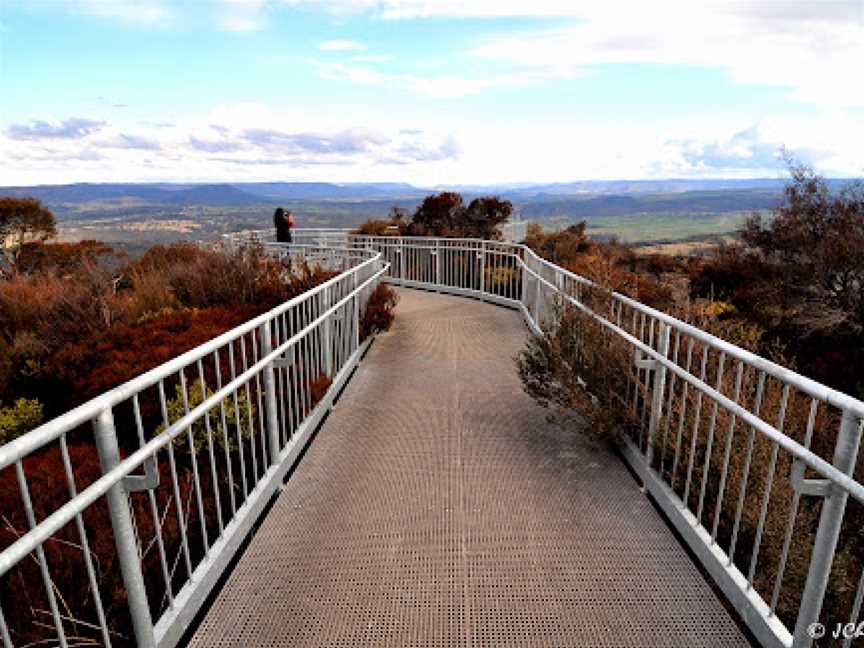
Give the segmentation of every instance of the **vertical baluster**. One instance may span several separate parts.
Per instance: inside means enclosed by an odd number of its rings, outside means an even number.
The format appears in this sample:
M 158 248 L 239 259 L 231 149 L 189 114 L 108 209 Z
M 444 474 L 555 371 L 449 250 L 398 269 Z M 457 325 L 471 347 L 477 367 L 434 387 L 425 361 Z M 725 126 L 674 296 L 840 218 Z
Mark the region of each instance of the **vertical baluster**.
M 668 396 L 666 407 L 667 416 L 666 417 L 666 424 L 664 427 L 659 472 L 662 479 L 664 469 L 668 443 L 668 434 L 671 426 L 675 386 L 676 375 L 673 371 L 669 377 Z M 674 365 L 678 365 L 680 347 L 681 335 L 680 331 L 676 331 L 672 361 Z
M 724 453 L 723 466 L 721 472 L 721 477 L 716 500 L 716 508 L 712 530 L 712 543 L 716 541 L 725 490 L 732 445 L 737 417 L 730 412 Z M 736 404 L 740 404 L 739 402 L 743 381 L 743 372 L 744 366 L 742 361 L 739 361 L 736 374 L 734 395 L 733 399 Z
M 111 643 L 100 592 L 92 559 L 91 552 L 82 516 L 79 512 L 75 517 L 76 526 L 87 573 L 90 588 L 93 598 L 102 639 L 106 648 L 110 648 Z M 78 493 L 67 445 L 66 433 L 62 433 L 59 439 L 62 459 L 67 482 L 67 487 L 71 501 L 77 497 Z M 0 619 L 0 628 L 2 628 L 2 619 Z
M 141 648 L 155 648 L 155 640 L 151 616 L 141 568 L 139 547 L 135 539 L 128 497 L 122 480 L 113 485 L 105 495 L 114 536 L 118 559 L 137 645 Z M 97 448 L 103 475 L 120 465 L 120 456 L 112 409 L 104 409 L 94 421 L 94 440 Z M 58 614 L 52 597 L 51 609 L 53 614 Z M 19 470 L 19 482 L 23 477 L 19 462 L 15 465 Z M 65 637 L 61 637 L 61 646 L 66 647 Z M 28 521 L 32 520 L 32 509 L 28 514 Z M 45 564 L 45 575 L 50 582 Z M 24 508 L 30 509 L 28 501 Z M 40 546 L 37 552 L 42 552 Z
M 677 479 L 678 464 L 679 460 L 688 400 L 687 399 L 688 395 L 689 383 L 682 380 L 682 394 L 680 402 L 679 420 L 677 430 L 675 450 L 673 461 L 671 481 L 671 488 L 674 490 Z M 691 336 L 688 341 L 686 368 L 686 373 L 691 374 L 692 363 L 694 344 L 694 340 Z
M 186 430 L 190 451 L 190 457 L 193 470 L 193 478 L 194 488 L 198 510 L 199 523 L 202 530 L 202 537 L 205 548 L 205 553 L 209 553 L 209 542 L 204 512 L 203 499 L 201 490 L 197 460 L 197 451 L 195 447 L 192 425 L 189 425 Z M 188 415 L 190 411 L 187 387 L 185 377 L 185 369 L 181 369 L 179 373 L 184 411 L 184 415 Z
M 667 369 L 662 363 L 656 361 L 654 372 L 654 380 L 652 396 L 651 416 L 649 426 L 646 453 L 646 463 L 650 467 L 653 461 L 655 437 L 663 415 L 663 403 Z M 664 359 L 668 357 L 671 329 L 669 325 L 658 321 L 658 352 Z M 660 473 L 662 477 L 662 466 Z
M 714 399 L 710 419 L 702 478 L 700 486 L 700 492 L 696 518 L 701 524 L 701 519 L 703 510 L 708 478 L 712 456 L 713 443 L 715 434 L 716 420 L 719 404 Z M 718 368 L 715 386 L 716 391 L 722 392 L 722 380 L 724 371 L 726 355 L 725 352 L 721 352 L 718 363 Z
M 270 444 L 269 433 L 267 429 L 267 404 L 264 398 L 262 386 L 261 371 L 254 372 L 254 379 L 255 383 L 254 390 L 256 397 L 260 439 L 262 475 L 266 471 L 266 467 L 270 462 L 269 448 Z M 250 366 L 254 366 L 261 358 L 259 351 L 258 335 L 255 333 L 261 334 L 260 326 L 258 331 L 253 330 L 249 333 L 251 342 L 251 359 Z M 251 382 L 251 377 L 248 382 Z
M 187 570 L 187 576 L 191 577 L 192 573 L 191 558 L 188 545 L 188 537 L 186 531 L 185 519 L 174 453 L 174 440 L 172 439 L 166 446 L 169 458 L 169 465 L 178 521 L 178 525 L 181 533 L 181 547 Z M 164 382 L 160 379 L 158 386 L 160 404 L 163 420 L 163 425 L 166 431 L 171 426 L 171 422 L 168 415 L 167 406 L 164 388 Z
M 68 645 L 54 590 L 54 584 L 51 578 L 46 558 L 42 544 L 38 544 L 35 550 L 42 580 L 54 624 L 58 642 L 62 648 L 68 648 Z M 15 471 L 29 529 L 32 531 L 37 525 L 31 499 L 28 485 L 20 458 L 15 464 Z M 131 532 L 128 539 L 132 539 Z
M 795 524 L 800 503 L 801 491 L 794 488 L 790 513 L 787 520 L 787 525 L 784 537 L 784 541 L 771 599 L 770 606 L 771 614 L 775 613 L 787 561 Z M 807 428 L 805 435 L 804 446 L 809 449 L 815 424 L 815 420 L 817 415 L 818 403 L 815 399 L 811 399 L 811 405 Z
M 167 560 L 162 533 L 162 527 L 155 495 L 153 489 L 148 489 L 147 491 L 151 514 L 153 519 L 155 536 L 166 593 L 169 605 L 173 607 L 174 600 Z M 139 443 L 142 447 L 145 443 L 145 439 L 138 395 L 136 393 L 133 398 L 133 409 Z M 70 493 L 74 497 L 75 489 L 74 478 L 71 477 L 71 464 L 67 470 Z M 68 463 L 68 451 L 65 446 L 65 434 L 63 440 L 64 463 Z M 155 453 L 152 457 L 154 469 L 158 471 L 158 459 Z M 82 537 L 82 545 L 85 549 L 85 553 L 90 552 Z M 101 601 L 97 598 L 98 604 L 101 610 Z M 103 617 L 101 611 L 99 615 L 101 621 Z M 81 530 L 83 534 L 83 521 Z M 107 637 L 107 625 L 105 631 Z
M 232 391 L 234 405 L 236 434 L 238 451 L 240 463 L 241 479 L 243 486 L 244 502 L 248 497 L 249 489 L 246 471 L 246 463 L 245 459 L 246 451 L 244 440 L 246 433 L 244 429 L 240 411 L 241 409 L 238 394 L 238 389 L 235 387 Z M 229 342 L 230 383 L 236 379 L 236 362 L 234 350 L 234 341 Z M 252 434 L 251 426 L 248 430 L 250 437 Z M 247 401 L 247 408 L 250 404 Z
M 249 383 L 250 382 L 247 378 L 242 385 L 246 396 L 249 437 L 252 463 L 252 489 L 257 482 L 259 477 L 257 453 L 256 435 L 253 414 L 254 406 Z M 240 353 L 242 361 L 241 368 L 241 373 L 245 373 L 248 369 L 248 361 L 245 334 L 239 337 L 240 343 Z
M 228 434 L 228 428 L 227 415 L 225 405 L 225 397 L 220 400 L 220 418 L 222 429 L 222 436 L 224 456 L 227 469 L 229 488 L 229 496 L 231 505 L 232 515 L 236 514 L 236 501 L 234 489 L 233 470 L 230 454 L 230 444 Z M 214 368 L 216 377 L 217 391 L 221 391 L 222 387 L 222 383 L 221 370 L 219 358 L 219 351 L 218 349 L 213 352 L 214 360 Z
M 748 570 L 748 589 L 752 588 L 766 518 L 779 450 L 779 446 L 776 442 L 772 442 L 772 451 L 767 471 L 767 479 L 764 487 L 758 522 Z M 781 434 L 784 430 L 786 413 L 791 389 L 789 385 L 785 384 L 782 391 L 781 401 L 776 428 Z
M 742 471 L 742 475 L 731 540 L 730 544 L 728 565 L 732 565 L 734 558 L 741 518 L 745 501 L 755 440 L 756 431 L 753 426 L 749 426 L 750 430 L 748 436 L 745 453 L 745 462 Z M 759 418 L 764 395 L 764 391 L 766 379 L 765 371 L 760 371 L 758 379 L 753 412 L 755 416 Z
M 697 399 L 694 420 L 691 433 L 691 444 L 683 501 L 686 507 L 689 505 L 689 494 L 692 481 L 692 472 L 694 465 L 699 426 L 701 421 L 701 413 L 703 393 L 701 390 L 697 390 L 696 399 Z M 706 343 L 703 348 L 703 353 L 700 376 L 700 380 L 704 382 L 706 378 L 709 349 Z

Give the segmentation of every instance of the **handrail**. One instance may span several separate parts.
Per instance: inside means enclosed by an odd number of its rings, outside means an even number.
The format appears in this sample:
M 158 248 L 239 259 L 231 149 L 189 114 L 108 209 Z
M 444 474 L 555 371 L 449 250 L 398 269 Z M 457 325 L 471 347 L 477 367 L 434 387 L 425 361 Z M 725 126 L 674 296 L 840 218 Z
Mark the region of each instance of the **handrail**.
M 90 554 L 84 515 L 95 516 L 94 503 L 106 501 L 137 646 L 174 647 L 274 493 L 369 344 L 360 338 L 361 316 L 370 295 L 388 267 L 378 252 L 350 247 L 264 244 L 265 251 L 280 257 L 304 259 L 338 271 L 337 275 L 310 290 L 44 424 L 0 448 L 0 470 L 14 468 L 30 529 L 0 553 L 0 579 L 35 551 L 58 644 L 67 646 L 66 623 L 56 600 L 61 588 L 76 583 L 54 583 L 44 546 L 75 522 L 87 569 L 86 586 L 99 614 L 89 626 L 99 631 L 102 642 L 110 646 L 112 633 L 101 600 L 99 573 Z M 62 454 L 70 498 L 40 520 L 36 518 L 28 480 L 28 460 L 37 453 L 58 451 Z M 92 437 L 102 465 L 102 475 L 79 490 L 69 445 L 70 434 L 86 443 L 88 421 L 93 423 Z M 152 525 L 159 560 L 146 563 L 138 529 L 141 522 Z M 130 493 L 143 490 L 149 501 L 149 520 L 130 509 Z M 9 601 L 0 601 L 0 638 L 5 646 L 12 641 L 3 608 Z M 121 435 L 130 452 L 124 459 L 120 454 Z M 314 390 L 323 379 L 327 388 L 323 396 Z M 161 409 L 161 430 L 151 415 Z M 133 474 L 143 466 L 144 477 Z M 185 567 L 185 578 L 176 571 Z
M 470 296 L 520 310 L 529 328 L 539 335 L 554 325 L 553 301 L 563 300 L 611 333 L 636 354 L 627 394 L 622 395 L 643 427 L 625 441 L 623 454 L 673 523 L 760 642 L 766 646 L 812 646 L 810 626 L 817 623 L 831 575 L 831 567 L 849 495 L 864 504 L 864 486 L 852 475 L 864 426 L 864 402 L 808 378 L 619 293 L 605 291 L 590 280 L 544 260 L 524 244 L 469 239 L 351 236 L 352 244 L 381 252 L 390 263 L 386 282 Z M 795 627 L 791 630 L 777 617 L 776 610 L 801 502 L 804 496 L 824 499 Z M 757 590 L 756 576 L 760 573 L 760 548 L 777 468 L 782 460 L 792 464 L 790 482 L 794 495 L 772 588 Z M 718 533 L 737 420 L 749 433 L 742 490 L 734 509 L 732 537 L 722 547 Z M 745 502 L 746 479 L 761 469 L 765 483 L 749 567 L 739 568 L 739 560 L 733 560 Z M 784 432 L 784 422 L 794 394 L 808 397 L 810 414 L 802 442 Z M 829 462 L 810 449 L 821 410 L 823 418 L 837 426 L 834 454 Z M 760 410 L 769 379 L 782 387 L 777 424 L 766 421 Z M 702 424 L 703 397 L 710 406 L 704 466 L 694 477 L 694 454 Z M 756 434 L 774 446 L 767 466 L 754 466 L 750 459 Z M 727 359 L 737 366 L 734 394 L 725 394 L 719 387 Z M 717 465 L 712 466 L 712 441 L 722 438 L 716 421 L 722 418 L 728 428 Z M 604 313 L 596 312 L 581 299 L 583 292 L 604 295 Z M 741 384 L 745 372 L 758 384 L 748 407 Z M 697 401 L 687 420 L 691 449 L 681 447 L 688 398 Z M 864 593 L 863 572 L 850 619 L 856 623 Z M 701 376 L 689 365 L 697 347 L 703 356 Z M 684 493 L 676 480 L 689 453 Z M 713 523 L 702 519 L 712 497 L 716 500 Z M 715 357 L 712 369 L 718 385 L 707 383 L 708 355 Z M 712 495 L 706 487 L 710 479 L 719 479 L 719 492 Z M 676 442 L 671 418 L 674 404 L 679 417 Z M 814 470 L 820 479 L 805 479 L 805 466 Z M 686 366 L 678 351 L 688 348 Z

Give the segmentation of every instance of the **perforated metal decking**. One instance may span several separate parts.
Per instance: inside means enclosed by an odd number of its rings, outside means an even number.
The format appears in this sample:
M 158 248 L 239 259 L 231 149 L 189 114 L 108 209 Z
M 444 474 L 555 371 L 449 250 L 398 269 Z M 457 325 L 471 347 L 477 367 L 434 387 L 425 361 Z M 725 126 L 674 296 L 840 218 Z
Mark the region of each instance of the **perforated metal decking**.
M 525 330 L 516 312 L 465 299 L 403 290 L 393 330 L 379 338 L 260 528 L 195 635 L 193 646 L 485 646 L 747 646 L 746 639 L 617 457 L 582 440 L 578 434 L 547 423 L 545 413 L 522 393 L 512 360 L 524 341 Z

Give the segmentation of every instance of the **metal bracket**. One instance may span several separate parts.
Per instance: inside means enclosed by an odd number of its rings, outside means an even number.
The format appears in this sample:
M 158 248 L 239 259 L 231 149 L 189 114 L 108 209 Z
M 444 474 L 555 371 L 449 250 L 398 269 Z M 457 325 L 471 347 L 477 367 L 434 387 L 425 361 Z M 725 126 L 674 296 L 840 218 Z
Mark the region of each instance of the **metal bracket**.
M 144 461 L 144 475 L 129 475 L 123 478 L 123 487 L 128 492 L 138 492 L 148 490 L 152 490 L 158 487 L 160 483 L 160 476 L 157 468 L 155 456 L 152 456 Z
M 811 496 L 827 497 L 831 495 L 833 490 L 833 486 L 831 481 L 827 479 L 805 479 L 804 477 L 807 466 L 804 462 L 798 459 L 794 459 L 792 465 L 790 478 L 790 482 L 793 488 L 801 494 Z
M 640 349 L 636 349 L 634 353 L 634 364 L 638 369 L 651 370 L 657 369 L 659 363 L 656 359 L 652 359 L 645 355 L 643 353 Z
M 284 355 L 272 361 L 273 368 L 282 368 L 286 369 L 291 368 L 294 364 L 294 355 L 292 352 L 291 357 Z

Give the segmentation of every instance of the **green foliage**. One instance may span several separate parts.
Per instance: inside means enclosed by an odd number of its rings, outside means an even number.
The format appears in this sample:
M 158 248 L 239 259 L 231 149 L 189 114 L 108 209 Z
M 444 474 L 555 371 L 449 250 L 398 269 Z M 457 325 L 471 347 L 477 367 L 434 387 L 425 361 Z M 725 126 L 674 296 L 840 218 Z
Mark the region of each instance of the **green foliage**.
M 191 426 L 194 453 L 198 452 L 208 445 L 208 437 L 212 437 L 214 446 L 232 451 L 237 450 L 239 446 L 238 439 L 247 440 L 253 433 L 252 421 L 256 421 L 257 409 L 254 404 L 250 403 L 245 390 L 241 389 L 236 392 L 236 401 L 232 394 L 217 404 Z M 169 421 L 173 424 L 214 394 L 211 389 L 206 388 L 206 399 L 200 381 L 196 381 L 186 386 L 188 398 L 184 398 L 181 384 L 175 385 L 174 396 L 167 401 L 167 412 Z M 174 447 L 189 451 L 189 433 L 182 433 L 173 440 Z M 166 427 L 164 421 L 156 430 L 156 435 L 165 431 Z
M 42 404 L 36 399 L 19 398 L 10 407 L 0 407 L 0 445 L 11 441 L 40 425 L 43 420 L 43 411 Z

